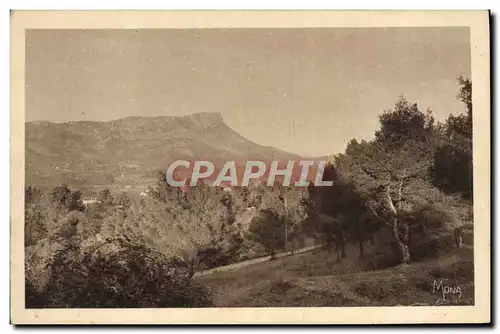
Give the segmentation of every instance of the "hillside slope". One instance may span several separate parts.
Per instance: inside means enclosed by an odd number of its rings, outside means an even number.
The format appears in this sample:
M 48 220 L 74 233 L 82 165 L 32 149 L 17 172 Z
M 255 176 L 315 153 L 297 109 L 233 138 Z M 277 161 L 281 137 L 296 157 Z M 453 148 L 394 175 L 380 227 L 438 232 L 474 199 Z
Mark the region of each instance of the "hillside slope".
M 363 260 L 357 258 L 356 246 L 350 245 L 347 258 L 338 263 L 334 254 L 323 251 L 307 253 L 249 266 L 235 271 L 219 272 L 196 278 L 198 282 L 206 285 L 211 289 L 214 301 L 218 307 L 306 307 L 365 306 L 387 306 L 406 305 L 423 306 L 446 305 L 474 305 L 474 272 L 472 247 L 467 246 L 462 249 L 455 249 L 441 257 L 421 262 L 379 270 L 366 270 Z M 435 289 L 434 282 L 455 289 L 460 286 L 460 293 L 448 293 L 443 297 L 442 290 Z
M 72 186 L 79 187 L 91 185 L 142 185 L 154 182 L 157 170 L 164 169 L 175 160 L 208 160 L 213 162 L 219 169 L 227 159 L 237 161 L 239 172 L 243 170 L 244 163 L 248 160 L 275 161 L 299 160 L 298 156 L 275 148 L 258 145 L 246 139 L 229 127 L 218 113 L 198 113 L 189 116 L 144 118 L 140 117 L 126 118 L 108 122 L 89 122 L 85 121 L 62 123 L 56 123 L 37 121 L 26 123 L 26 183 L 36 185 L 52 185 L 64 182 Z

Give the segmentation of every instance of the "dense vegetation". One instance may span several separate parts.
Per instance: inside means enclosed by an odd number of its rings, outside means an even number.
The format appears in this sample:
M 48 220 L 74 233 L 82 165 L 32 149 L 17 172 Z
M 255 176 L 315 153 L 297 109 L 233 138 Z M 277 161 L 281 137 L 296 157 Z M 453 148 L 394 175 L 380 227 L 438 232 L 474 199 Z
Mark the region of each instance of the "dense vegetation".
M 98 202 L 84 205 L 81 192 L 61 185 L 48 190 L 28 186 L 25 191 L 25 237 L 26 307 L 204 307 L 213 305 L 208 288 L 193 282 L 193 274 L 199 270 L 237 262 L 257 256 L 305 246 L 307 237 L 331 250 L 335 247 L 338 261 L 346 256 L 346 244 L 351 243 L 359 247 L 359 257 L 367 259 L 371 269 L 379 269 L 439 256 L 453 246 L 461 247 L 462 231 L 472 223 L 472 109 L 470 80 L 459 78 L 459 97 L 466 105 L 466 112 L 457 116 L 450 116 L 445 123 L 436 123 L 430 110 L 423 111 L 402 96 L 393 108 L 380 115 L 380 127 L 371 141 L 351 139 L 344 154 L 337 155 L 327 168 L 324 179 L 334 181 L 333 186 L 300 188 L 256 185 L 228 190 L 201 184 L 184 190 L 167 185 L 161 171 L 156 186 L 149 189 L 149 196 L 136 198 L 126 193 L 113 194 L 107 189 L 100 193 Z M 376 250 L 368 255 L 365 250 L 368 245 Z

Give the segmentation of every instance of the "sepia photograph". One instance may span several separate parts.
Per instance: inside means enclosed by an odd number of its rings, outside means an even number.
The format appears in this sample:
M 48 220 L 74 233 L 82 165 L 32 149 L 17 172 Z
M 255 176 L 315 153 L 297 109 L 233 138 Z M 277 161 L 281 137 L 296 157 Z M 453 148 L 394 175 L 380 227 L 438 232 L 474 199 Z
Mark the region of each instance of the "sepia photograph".
M 14 323 L 262 323 L 483 323 L 490 322 L 490 144 L 489 18 L 487 11 L 411 12 L 52 12 L 11 12 L 12 94 L 11 125 L 12 186 L 11 235 L 11 315 Z

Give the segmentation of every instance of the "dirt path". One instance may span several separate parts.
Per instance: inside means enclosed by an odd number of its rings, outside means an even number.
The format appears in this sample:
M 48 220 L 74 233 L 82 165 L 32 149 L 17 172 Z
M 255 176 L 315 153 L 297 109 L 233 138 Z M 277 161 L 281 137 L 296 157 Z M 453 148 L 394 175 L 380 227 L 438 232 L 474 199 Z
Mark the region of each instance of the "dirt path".
M 214 268 L 201 271 L 195 273 L 194 277 L 204 276 L 219 272 L 225 272 L 234 270 L 249 266 L 254 264 L 258 264 L 285 257 L 294 256 L 304 253 L 309 252 L 322 247 L 322 245 L 316 245 L 292 251 L 287 252 L 277 253 L 273 259 L 271 255 L 265 256 L 236 263 L 224 266 Z

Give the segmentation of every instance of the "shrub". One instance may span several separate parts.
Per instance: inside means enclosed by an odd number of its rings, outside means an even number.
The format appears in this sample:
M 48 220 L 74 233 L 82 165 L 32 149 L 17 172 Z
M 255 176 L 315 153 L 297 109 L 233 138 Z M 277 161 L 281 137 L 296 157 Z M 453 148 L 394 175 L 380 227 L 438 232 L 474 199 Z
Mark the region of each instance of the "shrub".
M 371 256 L 367 257 L 363 260 L 365 270 L 376 270 L 383 269 L 396 266 L 401 263 L 401 255 L 400 250 L 396 242 L 390 244 L 386 244 L 382 246 L 379 244 L 376 248 L 374 252 Z
M 413 225 L 420 225 L 428 229 L 435 230 L 443 229 L 448 230 L 452 227 L 456 225 L 454 218 L 450 213 L 433 205 L 429 204 L 425 204 L 419 206 L 413 210 L 402 213 L 400 219 L 408 221 Z
M 29 285 L 29 289 L 35 291 L 40 292 L 45 289 L 51 277 L 51 268 L 57 252 L 58 252 L 65 248 L 60 244 L 47 239 L 43 239 L 38 241 L 35 245 L 29 246 L 25 248 L 25 276 L 26 284 Z
M 25 240 L 25 246 L 32 246 L 36 244 L 40 240 L 46 237 L 48 233 L 48 231 L 43 215 L 38 208 L 32 205 L 28 205 L 25 210 L 25 234 L 24 232 Z
M 403 211 L 399 214 L 399 220 L 408 224 L 411 229 L 411 239 L 408 246 L 411 258 L 411 261 L 421 261 L 438 257 L 454 248 L 453 229 L 457 225 L 457 221 L 448 211 L 438 208 L 435 205 L 425 204 L 417 207 L 411 210 Z M 401 252 L 396 242 L 393 234 L 392 227 L 386 226 L 379 231 L 378 240 L 374 255 L 367 259 L 365 264 L 368 269 L 382 269 L 398 265 L 401 261 Z
M 56 253 L 52 261 L 50 278 L 42 290 L 33 289 L 31 283 L 27 282 L 26 301 L 28 307 L 67 308 L 109 308 L 204 307 L 212 305 L 208 291 L 203 287 L 194 283 L 185 269 L 178 263 L 142 246 L 132 247 L 124 247 L 119 244 L 114 244 L 99 250 L 82 250 L 75 246 L 68 246 Z

